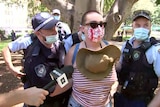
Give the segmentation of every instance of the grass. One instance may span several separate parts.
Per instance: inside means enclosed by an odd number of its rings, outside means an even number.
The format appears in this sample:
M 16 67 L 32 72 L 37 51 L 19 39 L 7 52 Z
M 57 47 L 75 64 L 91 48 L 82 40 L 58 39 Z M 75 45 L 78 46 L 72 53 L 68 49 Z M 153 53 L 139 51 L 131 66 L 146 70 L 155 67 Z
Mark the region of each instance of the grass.
M 123 42 L 124 41 L 128 40 L 131 36 L 129 34 L 128 36 L 124 36 L 123 38 Z
M 0 53 L 4 47 L 7 46 L 8 43 L 11 42 L 11 39 L 6 39 L 8 40 L 1 40 L 0 43 Z
M 129 40 L 128 39 L 132 36 L 130 35 L 123 35 L 123 39 L 122 37 L 123 41 Z M 112 40 L 119 41 L 119 39 L 117 37 L 113 37 Z
M 4 47 L 7 46 L 8 43 L 11 42 L 11 36 L 8 36 L 8 38 L 3 38 L 0 42 L 0 53 Z M 22 35 L 17 35 L 16 34 L 17 38 L 21 36 Z

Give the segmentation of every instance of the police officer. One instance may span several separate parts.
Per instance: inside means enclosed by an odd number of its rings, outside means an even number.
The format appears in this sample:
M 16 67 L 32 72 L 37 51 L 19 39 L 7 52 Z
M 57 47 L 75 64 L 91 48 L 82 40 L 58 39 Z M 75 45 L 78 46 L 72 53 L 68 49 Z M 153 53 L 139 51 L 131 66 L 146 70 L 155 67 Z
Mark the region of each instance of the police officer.
M 65 54 L 65 50 L 63 44 L 59 41 L 56 24 L 58 23 L 58 20 L 55 20 L 52 15 L 46 12 L 42 12 L 37 14 L 32 18 L 32 25 L 34 30 L 34 34 L 36 35 L 38 39 L 30 45 L 27 49 L 27 54 L 25 60 L 24 66 L 24 70 L 26 74 L 26 80 L 24 84 L 24 89 L 34 86 L 41 88 L 43 87 L 51 81 L 51 78 L 49 74 L 54 68 L 61 68 L 63 65 L 63 59 Z M 66 103 L 67 103 L 67 99 L 66 99 L 70 93 L 68 94 L 69 91 L 63 93 L 63 88 L 61 88 L 57 85 L 56 87 L 54 86 L 49 89 L 50 95 L 48 96 L 47 97 L 42 107 L 65 107 Z
M 133 13 L 133 20 L 132 25 L 133 31 L 133 35 L 130 39 L 126 41 L 122 48 L 122 53 L 121 57 L 119 61 L 116 65 L 116 68 L 119 84 L 117 92 L 114 95 L 114 107 L 147 107 L 147 105 L 152 99 L 154 95 L 154 91 L 157 87 L 158 83 L 158 77 L 160 77 L 160 71 L 159 67 L 160 63 L 160 45 L 155 38 L 151 37 L 150 38 L 151 26 L 151 21 L 150 12 L 146 10 L 138 10 Z
M 85 36 L 83 32 L 81 30 L 81 26 L 80 24 L 79 31 L 72 34 L 66 36 L 63 41 L 64 41 L 65 44 L 64 44 L 66 51 L 67 54 L 69 50 L 73 45 L 75 45 L 77 43 L 79 43 L 84 40 L 85 40 Z
M 52 12 L 53 17 L 57 20 L 59 20 L 59 22 L 57 24 L 59 36 L 60 40 L 62 41 L 66 36 L 71 34 L 71 32 L 70 28 L 67 23 L 66 23 L 62 21 L 61 20 L 61 13 L 59 9 L 53 9 Z
M 21 50 L 26 50 L 29 45 L 37 39 L 37 37 L 32 33 L 30 34 L 28 34 L 20 37 L 14 41 L 11 42 L 7 45 L 9 46 L 4 47 L 2 51 L 3 56 L 6 64 L 9 68 L 11 72 L 15 77 L 19 78 L 23 78 L 25 75 L 25 73 L 21 72 L 22 68 L 17 67 L 13 65 L 12 60 L 11 52 L 12 53 L 17 52 Z M 58 29 L 59 34 L 59 38 L 62 42 L 63 39 L 62 36 L 64 37 L 66 35 L 70 35 L 71 33 L 71 31 L 69 27 L 66 23 L 62 22 L 59 21 L 60 19 L 60 14 L 61 16 L 60 10 L 56 9 L 55 8 L 52 12 L 52 14 L 56 20 L 58 20 L 58 23 L 56 25 Z M 63 41 L 67 43 L 64 44 L 66 45 L 71 42 L 73 41 L 70 40 L 68 41 Z M 70 47 L 67 47 L 66 49 L 66 53 L 67 52 Z M 24 54 L 25 56 L 25 53 Z

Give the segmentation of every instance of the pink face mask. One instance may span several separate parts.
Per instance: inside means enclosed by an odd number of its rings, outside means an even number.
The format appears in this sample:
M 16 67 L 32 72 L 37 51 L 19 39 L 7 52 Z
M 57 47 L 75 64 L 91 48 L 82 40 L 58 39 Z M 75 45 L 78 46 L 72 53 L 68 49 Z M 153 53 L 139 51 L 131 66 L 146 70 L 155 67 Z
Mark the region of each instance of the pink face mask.
M 91 41 L 96 42 L 100 42 L 104 36 L 104 28 L 103 28 L 99 26 L 98 27 L 94 29 L 90 27 L 88 30 L 88 37 Z

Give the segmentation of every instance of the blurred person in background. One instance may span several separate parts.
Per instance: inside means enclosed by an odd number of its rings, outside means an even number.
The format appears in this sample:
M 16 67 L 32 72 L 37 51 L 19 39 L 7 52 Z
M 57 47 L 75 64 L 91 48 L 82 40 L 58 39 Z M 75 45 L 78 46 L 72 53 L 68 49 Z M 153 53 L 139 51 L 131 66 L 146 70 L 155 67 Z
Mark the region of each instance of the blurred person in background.
M 12 41 L 16 40 L 16 34 L 13 29 L 11 32 L 11 39 Z
M 60 40 L 62 41 L 65 37 L 66 36 L 70 34 L 71 34 L 71 32 L 70 28 L 67 23 L 63 22 L 61 19 L 61 13 L 59 9 L 54 9 L 52 10 L 52 14 L 54 18 L 54 19 L 59 20 L 58 24 L 57 24 L 59 36 Z

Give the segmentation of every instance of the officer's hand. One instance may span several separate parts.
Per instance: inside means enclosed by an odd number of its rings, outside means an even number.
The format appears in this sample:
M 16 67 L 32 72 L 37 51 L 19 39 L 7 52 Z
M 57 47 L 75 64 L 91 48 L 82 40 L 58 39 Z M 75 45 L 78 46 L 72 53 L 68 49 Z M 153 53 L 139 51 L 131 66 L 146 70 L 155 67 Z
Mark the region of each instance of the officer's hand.
M 30 105 L 35 106 L 39 106 L 45 102 L 43 101 L 47 98 L 46 97 L 49 93 L 49 92 L 43 89 L 38 88 L 34 87 L 30 88 L 23 90 L 25 91 L 24 94 L 24 103 Z
M 21 72 L 21 69 L 23 68 L 19 67 L 13 67 L 11 71 L 14 76 L 20 79 L 22 77 L 26 75 L 25 73 Z

